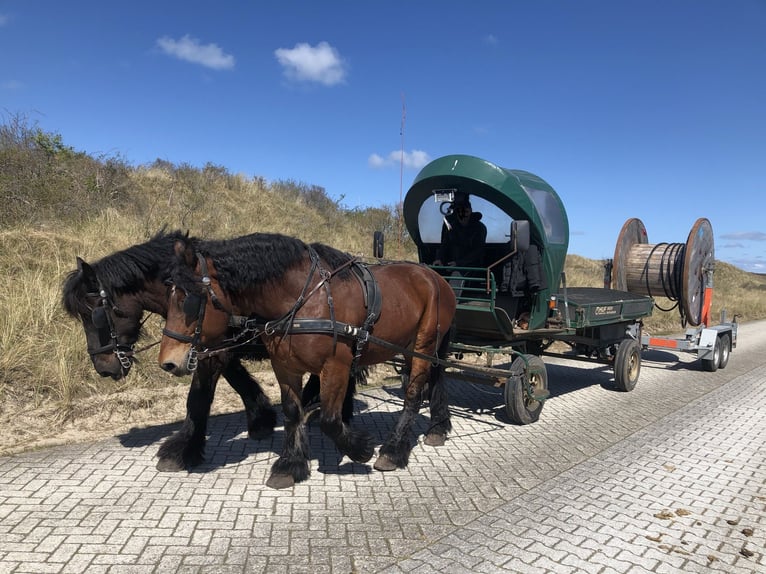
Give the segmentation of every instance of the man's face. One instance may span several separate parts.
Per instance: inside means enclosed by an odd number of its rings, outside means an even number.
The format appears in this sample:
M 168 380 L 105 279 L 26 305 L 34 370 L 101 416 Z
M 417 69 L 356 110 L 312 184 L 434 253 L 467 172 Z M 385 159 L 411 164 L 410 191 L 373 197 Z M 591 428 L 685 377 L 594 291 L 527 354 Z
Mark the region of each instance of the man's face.
M 470 206 L 464 205 L 459 205 L 455 207 L 455 212 L 457 216 L 459 221 L 464 225 L 469 222 L 472 211 Z

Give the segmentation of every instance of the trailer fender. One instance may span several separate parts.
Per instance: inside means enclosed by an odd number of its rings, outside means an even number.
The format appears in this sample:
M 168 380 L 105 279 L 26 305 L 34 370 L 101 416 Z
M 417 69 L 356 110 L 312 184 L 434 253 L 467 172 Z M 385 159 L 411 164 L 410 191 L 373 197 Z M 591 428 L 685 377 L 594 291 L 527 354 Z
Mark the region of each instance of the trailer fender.
M 703 359 L 712 359 L 716 341 L 718 336 L 718 329 L 706 328 L 701 331 L 698 346 L 698 358 Z

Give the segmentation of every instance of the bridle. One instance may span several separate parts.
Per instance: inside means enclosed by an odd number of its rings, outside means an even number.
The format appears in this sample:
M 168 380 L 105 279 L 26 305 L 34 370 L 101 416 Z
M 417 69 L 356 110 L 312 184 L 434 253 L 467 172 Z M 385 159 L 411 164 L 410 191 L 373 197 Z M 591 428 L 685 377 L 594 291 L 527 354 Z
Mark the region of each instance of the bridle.
M 88 353 L 92 356 L 104 353 L 111 352 L 115 355 L 120 363 L 122 369 L 127 372 L 132 365 L 132 357 L 134 353 L 134 345 L 122 345 L 119 341 L 111 314 L 108 310 L 118 308 L 110 300 L 106 291 L 99 281 L 99 291 L 86 293 L 87 296 L 100 298 L 101 305 L 96 307 L 91 310 L 91 318 L 93 325 L 97 328 L 100 333 L 108 330 L 109 334 L 110 342 L 103 346 L 96 348 L 92 348 L 88 345 Z
M 191 373 L 198 367 L 202 325 L 205 315 L 208 294 L 215 307 L 223 310 L 223 306 L 213 290 L 206 261 L 204 256 L 198 252 L 197 257 L 202 275 L 200 281 L 204 288 L 202 294 L 190 293 L 184 289 L 186 295 L 183 305 L 183 311 L 186 316 L 191 317 L 196 315 L 196 323 L 194 333 L 190 336 L 170 330 L 165 326 L 162 331 L 164 335 L 181 342 L 191 344 L 187 362 L 187 368 Z M 175 290 L 177 286 L 173 285 L 171 289 Z

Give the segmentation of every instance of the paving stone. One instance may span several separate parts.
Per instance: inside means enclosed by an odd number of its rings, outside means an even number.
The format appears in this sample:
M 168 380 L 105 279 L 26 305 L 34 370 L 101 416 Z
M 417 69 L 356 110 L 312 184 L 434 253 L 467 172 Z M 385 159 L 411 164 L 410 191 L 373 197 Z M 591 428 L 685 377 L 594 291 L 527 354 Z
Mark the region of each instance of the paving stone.
M 406 469 L 383 474 L 342 458 L 314 423 L 309 429 L 312 474 L 307 482 L 282 491 L 267 489 L 264 484 L 281 445 L 282 428 L 259 443 L 246 438 L 242 412 L 212 418 L 207 463 L 190 473 L 158 473 L 154 454 L 168 431 L 149 428 L 95 443 L 65 446 L 0 458 L 0 572 L 177 573 L 417 573 L 560 573 L 717 572 L 750 574 L 766 572 L 766 370 L 763 347 L 749 348 L 744 337 L 726 369 L 704 374 L 693 360 L 682 358 L 677 365 L 644 363 L 639 384 L 631 394 L 614 392 L 608 368 L 561 359 L 546 359 L 552 393 L 537 424 L 516 427 L 505 422 L 502 391 L 458 381 L 448 382 L 454 430 L 443 448 L 431 448 L 418 439 Z M 398 384 L 379 388 L 360 387 L 354 425 L 368 430 L 381 445 L 403 405 Z M 417 420 L 418 434 L 428 428 L 426 409 Z

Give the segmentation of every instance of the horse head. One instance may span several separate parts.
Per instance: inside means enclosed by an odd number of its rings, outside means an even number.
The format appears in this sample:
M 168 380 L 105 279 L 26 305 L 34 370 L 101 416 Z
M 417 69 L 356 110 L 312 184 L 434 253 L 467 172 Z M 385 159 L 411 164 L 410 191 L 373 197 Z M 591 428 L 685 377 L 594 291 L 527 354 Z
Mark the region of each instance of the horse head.
M 178 239 L 174 245 L 175 257 L 171 270 L 171 287 L 168 299 L 166 323 L 163 331 L 158 360 L 161 368 L 177 376 L 187 375 L 196 369 L 199 353 L 208 351 L 222 342 L 229 329 L 231 302 L 218 284 L 213 263 L 194 248 L 193 243 L 187 239 Z
M 133 348 L 140 335 L 143 310 L 140 305 L 129 296 L 118 296 L 108 290 L 108 286 L 101 283 L 94 267 L 77 257 L 77 269 L 71 272 L 66 279 L 63 291 L 63 306 L 69 315 L 80 320 L 85 333 L 88 351 L 95 369 L 102 377 L 110 377 L 117 380 L 127 375 L 133 363 Z

